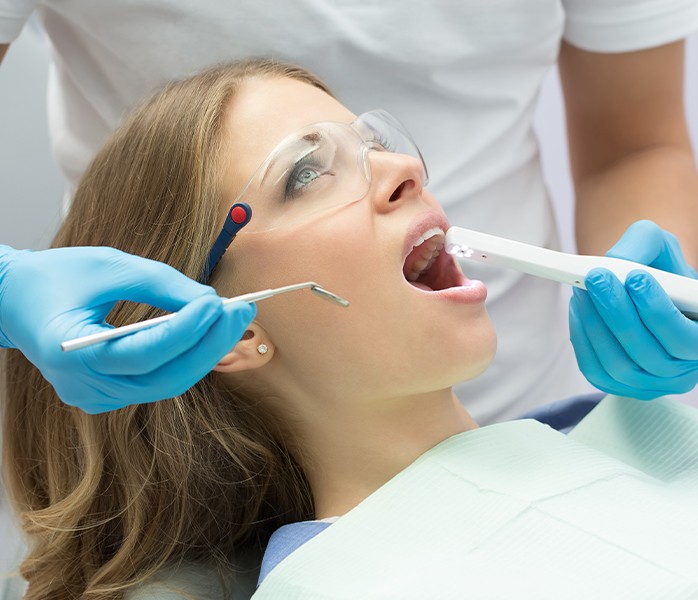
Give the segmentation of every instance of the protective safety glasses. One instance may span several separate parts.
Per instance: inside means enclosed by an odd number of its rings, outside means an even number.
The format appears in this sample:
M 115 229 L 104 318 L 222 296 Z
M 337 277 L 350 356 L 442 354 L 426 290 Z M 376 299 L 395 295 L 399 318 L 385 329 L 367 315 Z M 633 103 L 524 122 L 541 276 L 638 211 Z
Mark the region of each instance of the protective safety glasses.
M 225 222 L 231 234 L 226 239 L 226 249 L 235 234 L 244 226 L 246 232 L 262 232 L 299 222 L 317 213 L 358 201 L 365 197 L 370 187 L 371 175 L 368 151 L 385 151 L 408 155 L 418 159 L 422 167 L 424 186 L 428 181 L 428 172 L 422 156 L 414 140 L 401 123 L 386 111 L 380 109 L 364 113 L 351 123 L 321 122 L 307 126 L 291 134 L 281 141 L 260 166 L 242 190 L 227 218 L 239 224 Z M 210 256 L 206 272 L 201 279 L 206 280 L 225 250 L 220 252 L 220 237 L 226 237 L 225 226 L 219 237 L 217 256 Z M 244 222 L 234 220 L 234 210 L 240 211 L 241 206 L 255 215 Z
M 351 124 L 336 122 L 321 122 L 306 127 L 289 135 L 274 149 L 252 177 L 236 200 L 250 204 L 255 215 L 245 229 L 246 232 L 259 232 L 298 222 L 317 212 L 354 202 L 365 197 L 370 187 L 371 172 L 368 154 L 370 150 L 387 151 L 413 156 L 421 162 L 426 180 L 427 170 L 417 144 L 395 117 L 382 110 L 374 110 L 361 115 Z

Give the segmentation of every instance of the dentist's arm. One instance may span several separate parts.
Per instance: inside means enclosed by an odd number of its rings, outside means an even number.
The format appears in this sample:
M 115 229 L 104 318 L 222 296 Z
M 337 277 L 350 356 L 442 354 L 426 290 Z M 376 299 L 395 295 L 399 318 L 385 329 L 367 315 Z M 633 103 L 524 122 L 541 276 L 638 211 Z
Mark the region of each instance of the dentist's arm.
M 686 124 L 684 102 L 684 42 L 677 42 L 647 50 L 614 54 L 603 54 L 584 51 L 563 42 L 560 50 L 559 67 L 564 96 L 572 173 L 576 197 L 576 236 L 578 251 L 582 254 L 604 254 L 633 222 L 650 219 L 677 237 L 689 264 L 698 267 L 698 174 Z
M 576 194 L 576 231 L 579 253 L 608 255 L 631 260 L 690 277 L 697 277 L 690 265 L 698 265 L 698 179 L 684 116 L 683 93 L 683 42 L 647 50 L 615 55 L 593 54 L 563 44 L 559 61 L 567 112 L 571 162 Z M 652 277 L 639 271 L 622 283 L 609 272 L 597 268 L 586 277 L 587 293 L 576 289 L 570 304 L 570 335 L 581 370 L 590 382 L 603 391 L 642 399 L 687 392 L 698 383 L 698 322 L 689 320 L 678 311 Z
M 35 252 L 14 250 L 0 245 L 0 347 L 17 348 L 38 367 L 63 401 L 91 413 L 104 412 L 131 404 L 155 401 L 182 393 L 206 375 L 239 340 L 255 314 L 255 305 L 235 303 L 225 306 L 212 288 L 194 282 L 170 266 L 124 253 L 111 248 L 61 248 Z M 60 342 L 112 327 L 103 321 L 118 300 L 130 300 L 178 312 L 174 318 L 162 324 L 122 338 L 68 353 L 61 351 Z

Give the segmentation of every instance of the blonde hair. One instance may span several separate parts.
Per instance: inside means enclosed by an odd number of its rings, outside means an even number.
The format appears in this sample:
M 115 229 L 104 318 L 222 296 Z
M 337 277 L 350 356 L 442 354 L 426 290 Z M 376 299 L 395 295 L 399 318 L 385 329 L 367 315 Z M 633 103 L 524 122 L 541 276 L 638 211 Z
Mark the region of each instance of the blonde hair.
M 27 599 L 123 598 L 125 591 L 169 565 L 211 559 L 224 571 L 239 552 L 262 549 L 272 531 L 285 523 L 312 517 L 313 507 L 306 479 L 286 447 L 274 419 L 252 395 L 228 390 L 214 372 L 179 397 L 93 416 L 62 403 L 38 370 L 17 351 L 7 352 L 3 431 L 5 483 L 29 540 L 29 552 L 20 569 L 28 584 Z M 316 77 L 299 68 L 262 59 L 215 67 L 187 79 L 170 83 L 137 110 L 115 131 L 84 174 L 69 214 L 54 241 L 54 246 L 106 245 L 170 264 L 195 280 L 201 274 L 208 251 L 219 229 L 222 203 L 220 155 L 224 144 L 224 116 L 237 87 L 248 77 L 290 77 L 329 91 Z M 118 326 L 156 315 L 157 310 L 124 302 L 113 310 L 108 321 Z

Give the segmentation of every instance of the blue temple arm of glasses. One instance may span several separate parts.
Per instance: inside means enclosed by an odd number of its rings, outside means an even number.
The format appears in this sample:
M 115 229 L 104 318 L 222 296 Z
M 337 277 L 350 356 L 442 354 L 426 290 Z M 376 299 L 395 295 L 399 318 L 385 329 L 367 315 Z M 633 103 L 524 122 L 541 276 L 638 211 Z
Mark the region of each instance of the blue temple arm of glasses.
M 199 280 L 202 283 L 207 283 L 213 271 L 225 252 L 236 236 L 239 231 L 248 224 L 252 216 L 252 209 L 246 202 L 236 202 L 228 212 L 222 229 L 215 241 L 209 254 L 202 274 Z

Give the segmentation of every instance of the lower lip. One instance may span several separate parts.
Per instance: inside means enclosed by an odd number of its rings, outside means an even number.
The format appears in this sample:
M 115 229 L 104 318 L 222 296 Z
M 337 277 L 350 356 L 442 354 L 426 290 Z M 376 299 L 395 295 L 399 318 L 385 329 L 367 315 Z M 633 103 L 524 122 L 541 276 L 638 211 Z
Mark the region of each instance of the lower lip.
M 480 304 L 485 302 L 487 295 L 487 289 L 484 283 L 478 280 L 466 280 L 462 285 L 440 290 L 424 290 L 411 285 L 414 289 L 424 294 L 432 297 L 436 297 L 453 302 L 468 304 Z

